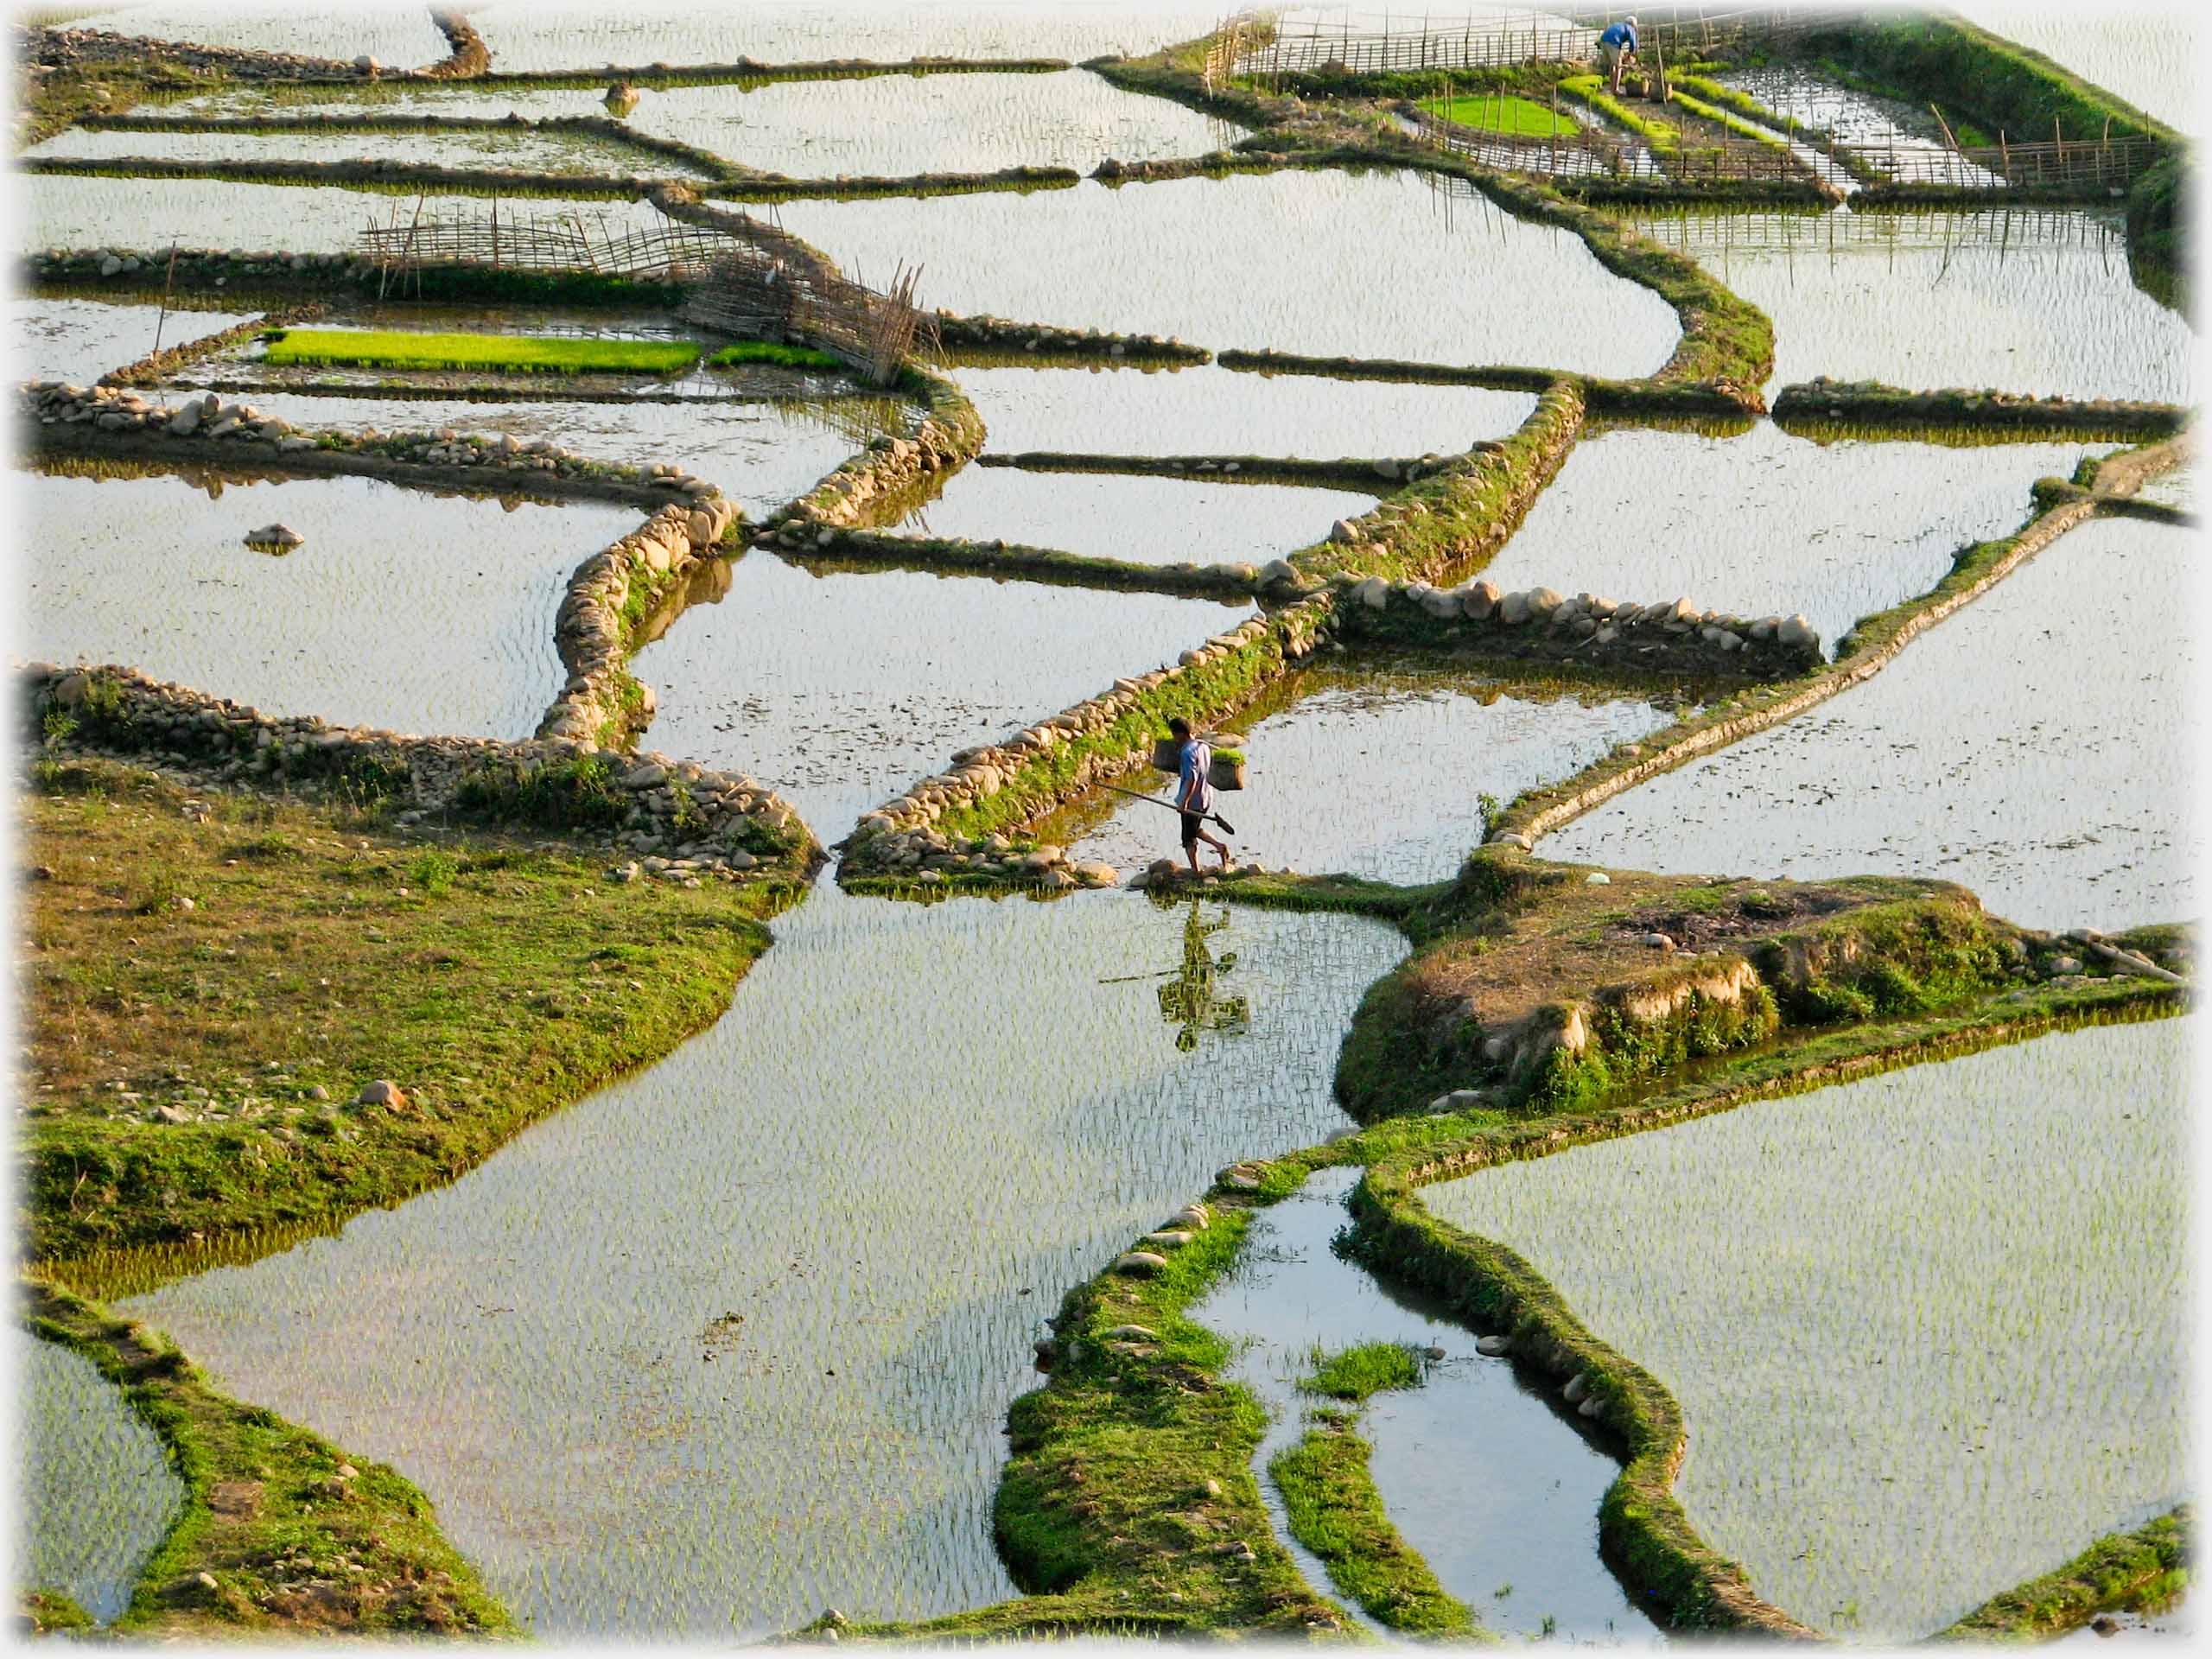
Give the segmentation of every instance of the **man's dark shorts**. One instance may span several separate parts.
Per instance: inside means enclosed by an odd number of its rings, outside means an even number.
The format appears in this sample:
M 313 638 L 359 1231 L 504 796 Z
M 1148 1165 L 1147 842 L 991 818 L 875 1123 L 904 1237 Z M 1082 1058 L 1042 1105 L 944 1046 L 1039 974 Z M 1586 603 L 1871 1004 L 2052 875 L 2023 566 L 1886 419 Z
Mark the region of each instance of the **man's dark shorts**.
M 1205 817 L 1204 814 L 1185 810 L 1179 812 L 1181 822 L 1182 844 L 1187 848 L 1194 846 L 1198 839 Z

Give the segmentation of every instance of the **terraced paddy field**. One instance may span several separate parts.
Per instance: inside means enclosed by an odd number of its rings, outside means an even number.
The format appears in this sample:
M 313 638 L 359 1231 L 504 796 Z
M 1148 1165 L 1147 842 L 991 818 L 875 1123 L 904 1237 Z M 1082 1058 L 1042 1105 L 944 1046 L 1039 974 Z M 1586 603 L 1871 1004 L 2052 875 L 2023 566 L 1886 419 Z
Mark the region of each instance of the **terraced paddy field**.
M 2183 1178 L 2187 1032 L 2171 1023 L 2060 1035 L 1505 1166 L 1423 1193 L 1430 1210 L 1521 1253 L 1600 1337 L 1662 1378 L 1681 1400 L 1693 1444 L 1677 1486 L 1694 1526 L 1745 1566 L 1758 1590 L 1811 1624 L 1859 1640 L 1895 1643 L 1928 1635 L 2105 1534 L 2133 1527 L 2172 1506 L 2188 1484 L 2183 1413 L 2190 1291 Z
M 2093 16 L 2042 35 L 2056 63 L 1946 19 L 1712 15 L 1651 43 L 1735 122 L 1750 99 L 1863 148 L 1846 160 L 1678 109 L 1688 147 L 1606 124 L 1576 153 L 1427 137 L 1408 98 L 1535 118 L 1589 65 L 1588 17 L 1481 6 L 1443 26 L 1355 8 L 1261 22 L 1197 4 L 233 10 L 177 0 L 24 24 L 17 349 L 20 1096 L 21 1622 L 193 1646 L 357 1638 L 617 1644 L 1068 1640 L 1669 1643 L 1796 1637 L 2119 1639 L 2179 1651 L 2193 1632 L 2187 1150 L 2194 995 L 2192 332 L 2173 226 L 2192 168 L 2149 65 L 2110 92 L 2078 79 L 2172 38 Z M 1182 871 L 1179 721 L 1217 743 L 1218 869 Z

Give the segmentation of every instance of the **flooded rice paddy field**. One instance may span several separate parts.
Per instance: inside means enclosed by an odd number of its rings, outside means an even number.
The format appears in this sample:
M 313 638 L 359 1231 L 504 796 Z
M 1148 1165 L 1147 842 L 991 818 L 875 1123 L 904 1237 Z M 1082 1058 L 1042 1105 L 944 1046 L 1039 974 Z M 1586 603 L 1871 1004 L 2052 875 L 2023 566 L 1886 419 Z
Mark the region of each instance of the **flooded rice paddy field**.
M 1003 453 L 1032 450 L 1154 455 L 1237 454 L 1329 459 L 1349 456 L 1398 458 L 1463 452 L 1478 440 L 1504 438 L 1534 411 L 1535 395 L 1463 387 L 1231 372 L 1217 366 L 1079 368 L 974 366 L 956 362 L 949 372 L 986 421 L 988 448 Z
M 899 74 L 838 80 L 778 81 L 639 88 L 637 105 L 620 118 L 638 133 L 680 141 L 746 167 L 798 177 L 993 171 L 1023 165 L 1090 169 L 1109 157 L 1130 162 L 1204 154 L 1234 143 L 1247 130 L 1166 100 L 1120 90 L 1085 70 L 1052 73 Z M 261 113 L 399 114 L 485 118 L 607 117 L 603 88 L 476 87 L 461 82 L 353 92 L 330 88 L 271 92 L 246 89 L 198 96 L 178 106 L 207 115 L 240 116 Z M 378 156 L 415 156 L 418 134 L 360 135 Z M 672 169 L 601 140 L 620 164 L 599 170 Z
M 489 217 L 490 195 L 397 194 L 325 186 L 257 184 L 214 180 L 27 175 L 16 181 L 23 209 L 17 225 L 18 248 L 90 248 L 127 245 L 143 250 L 209 247 L 305 253 L 348 252 L 367 228 L 414 224 L 419 199 L 423 224 L 442 219 L 474 223 Z M 672 222 L 647 201 L 503 196 L 503 212 L 540 222 L 571 219 L 593 238 L 659 232 Z M 639 169 L 658 176 L 667 170 L 656 167 Z
M 645 467 L 670 461 L 715 484 L 755 520 L 805 492 L 879 432 L 901 424 L 900 406 L 861 398 L 804 402 L 692 398 L 681 403 L 472 400 L 456 397 L 394 398 L 257 390 L 245 394 L 254 407 L 304 429 L 360 433 L 451 429 L 461 435 L 513 435 L 519 442 L 543 437 L 594 461 Z M 626 508 L 633 529 L 645 513 Z
M 688 609 L 631 663 L 633 673 L 655 689 L 660 709 L 644 741 L 649 748 L 747 772 L 781 792 L 826 842 L 842 838 L 862 813 L 947 765 L 953 750 L 997 739 L 1109 687 L 1117 677 L 1149 671 L 1250 614 L 1250 605 L 895 570 L 853 573 L 802 567 L 757 549 L 734 562 L 727 593 Z
M 1745 1564 L 1755 1590 L 1805 1622 L 1851 1638 L 1891 1644 L 1924 1637 L 2114 1531 L 2168 1510 L 2188 1489 L 2187 1033 L 2171 1020 L 2066 1033 L 1518 1162 L 1423 1191 L 1432 1211 L 1511 1247 L 1550 1281 L 1592 1332 L 1669 1386 L 1684 1410 L 1691 1448 L 1676 1487 L 1693 1524 L 1716 1550 Z
M 532 1128 L 461 1181 L 245 1268 L 211 1272 L 124 1306 L 169 1333 L 225 1386 L 404 1471 L 434 1499 L 445 1530 L 539 1637 L 745 1637 L 798 1624 L 833 1605 L 854 1617 L 934 1615 L 1016 1593 L 993 1548 L 990 1520 L 1007 1402 L 1033 1382 L 1029 1344 L 1066 1289 L 1205 1185 L 1229 1160 L 1308 1144 L 1347 1122 L 1330 1097 L 1335 1049 L 1357 997 L 1405 949 L 1395 930 L 1365 919 L 1162 906 L 1128 893 L 918 906 L 850 899 L 828 882 L 788 915 L 721 1021 L 658 1066 Z
M 89 385 L 102 375 L 149 354 L 158 341 L 164 347 L 209 334 L 248 320 L 257 313 L 168 309 L 165 317 L 160 303 L 115 302 L 95 299 L 41 296 L 10 298 L 6 301 L 10 373 L 17 379 L 55 380 Z
M 1841 208 L 1825 213 L 1662 214 L 1642 222 L 1648 235 L 1694 256 L 1716 277 L 1771 317 L 1776 338 L 1775 385 L 1824 376 L 1839 380 L 1876 379 L 1916 390 L 1961 386 L 2032 394 L 2188 402 L 2192 395 L 2192 337 L 2186 320 L 2133 286 L 2119 218 L 2063 209 L 1865 214 Z
M 1103 54 L 1137 54 L 1192 38 L 1217 21 L 1217 10 L 1201 0 L 1122 5 L 1105 0 L 1077 0 L 1048 8 L 1003 3 L 951 3 L 895 7 L 794 3 L 721 10 L 658 0 L 610 10 L 571 0 L 495 0 L 469 14 L 501 67 L 507 70 L 586 70 L 609 65 L 727 63 L 747 56 L 766 63 L 810 62 L 861 57 L 880 62 L 928 56 L 983 59 L 1045 56 L 1076 61 Z
M 2191 575 L 2183 533 L 2140 522 L 2101 519 L 2069 532 L 1983 597 L 1920 638 L 1875 677 L 1785 723 L 1637 787 L 1543 841 L 1543 855 L 1633 868 L 1814 879 L 1864 873 L 1934 877 L 1964 883 L 1991 912 L 2032 927 L 2116 929 L 2193 914 L 2199 835 L 2173 780 L 2190 775 Z
M 1878 147 L 1904 161 L 1951 151 L 1934 114 L 1928 106 L 1847 88 L 1798 65 L 1776 64 L 1730 71 L 1714 77 L 1719 83 L 1748 94 L 1777 114 L 1830 134 L 1843 145 Z M 2002 183 L 2000 177 L 1963 160 L 1955 162 L 1956 184 L 1979 186 Z M 1878 156 L 1874 163 L 1887 169 L 1885 159 Z M 1839 185 L 1850 186 L 1847 174 Z
M 1830 653 L 1855 621 L 1933 588 L 1964 547 L 2013 533 L 2034 512 L 2031 486 L 2044 475 L 2069 476 L 2082 454 L 2109 453 L 2112 444 L 2031 443 L 1966 448 L 1886 440 L 1813 442 L 1761 421 L 1745 435 L 1714 439 L 1691 432 L 1620 429 L 1584 437 L 1511 538 L 1480 574 L 1508 591 L 1540 585 L 1649 602 L 1681 597 L 1747 617 L 1803 613 Z
M 1373 495 L 1303 485 L 1203 481 L 1142 474 L 1063 473 L 970 465 L 941 479 L 941 493 L 913 509 L 898 525 L 902 531 L 935 537 L 1007 541 L 1151 565 L 1235 562 L 1258 565 L 1325 540 L 1333 522 L 1365 513 L 1376 504 Z
M 1443 1350 L 1417 1389 L 1376 1394 L 1365 1406 L 1357 1432 L 1372 1446 L 1369 1468 L 1394 1524 L 1484 1627 L 1499 1634 L 1596 1645 L 1664 1639 L 1597 1555 L 1597 1510 L 1619 1466 L 1589 1441 L 1579 1423 L 1521 1384 L 1507 1360 L 1478 1357 L 1469 1329 L 1422 1294 L 1382 1283 L 1334 1251 L 1332 1240 L 1351 1223 L 1343 1201 L 1360 1172 L 1345 1168 L 1317 1171 L 1300 1192 L 1257 1214 L 1235 1266 L 1188 1315 L 1240 1350 L 1227 1375 L 1260 1396 L 1272 1420 L 1254 1466 L 1281 1539 L 1317 1587 L 1328 1587 L 1326 1570 L 1289 1536 L 1266 1465 L 1301 1434 L 1304 1409 L 1318 1402 L 1296 1386 L 1313 1369 L 1314 1353 L 1380 1340 Z M 1338 1598 L 1365 1624 L 1357 1603 Z
M 1481 197 L 1409 172 L 1294 171 L 1011 194 L 783 204 L 781 223 L 868 280 L 887 280 L 899 263 L 924 267 L 920 302 L 963 314 L 1178 337 L 1217 351 L 1233 347 L 1466 364 L 1511 362 L 1620 376 L 1650 374 L 1668 359 L 1680 335 L 1674 311 L 1653 292 L 1608 273 L 1573 232 L 1511 218 Z M 1511 283 L 1470 279 L 1487 270 L 1511 270 Z
M 1634 741 L 1672 720 L 1673 709 L 1615 690 L 1513 682 L 1413 658 L 1363 655 L 1330 658 L 1294 671 L 1221 727 L 1248 737 L 1248 789 L 1219 796 L 1216 809 L 1238 826 L 1235 836 L 1214 829 L 1244 856 L 1314 874 L 1341 872 L 1403 884 L 1448 880 L 1484 836 L 1484 797 L 1503 803 L 1536 784 L 1567 777 L 1619 742 Z M 1039 825 L 1039 837 L 1123 868 L 1140 868 L 1159 856 L 1178 856 L 1176 820 L 1161 810 L 1100 792 L 1062 810 Z M 1126 786 L 1171 799 L 1174 780 L 1148 769 L 1118 780 Z
M 516 130 L 449 130 L 436 132 L 180 132 L 71 128 L 23 153 L 35 157 L 149 158 L 168 161 L 283 162 L 398 161 L 454 168 L 626 176 L 635 174 L 698 178 L 709 176 L 703 169 L 667 156 L 648 153 L 610 139 L 588 135 Z M 492 117 L 506 113 L 505 105 L 454 112 Z M 263 105 L 233 111 L 245 114 L 266 108 Z
M 566 678 L 553 643 L 553 621 L 569 574 L 588 556 L 639 524 L 636 507 L 524 503 L 431 494 L 359 477 L 198 485 L 175 474 L 100 478 L 41 472 L 28 474 L 26 543 L 37 550 L 27 571 L 22 650 L 37 660 L 123 664 L 277 715 L 306 715 L 414 734 L 526 738 Z M 256 551 L 243 537 L 274 520 L 289 524 L 306 541 L 286 556 Z
M 67 26 L 162 39 L 325 57 L 349 63 L 365 52 L 395 69 L 416 69 L 447 58 L 451 48 L 424 9 L 406 5 L 242 3 L 240 0 L 151 0 L 106 8 L 65 7 L 53 10 L 68 12 Z
M 13 1359 L 18 1411 L 16 1470 L 16 1584 L 25 1589 L 48 1589 L 67 1594 L 100 1624 L 111 1623 L 128 1606 L 139 1573 L 161 1541 L 186 1494 L 161 1442 L 126 1402 L 121 1390 L 79 1353 L 10 1329 L 5 1338 Z

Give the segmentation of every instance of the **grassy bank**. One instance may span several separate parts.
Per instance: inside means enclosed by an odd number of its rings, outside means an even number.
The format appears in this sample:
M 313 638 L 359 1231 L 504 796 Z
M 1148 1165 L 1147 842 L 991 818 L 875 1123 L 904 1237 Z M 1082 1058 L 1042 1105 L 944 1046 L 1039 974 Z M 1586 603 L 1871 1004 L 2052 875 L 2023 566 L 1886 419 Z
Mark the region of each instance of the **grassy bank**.
M 287 329 L 276 332 L 267 345 L 266 360 L 272 365 L 350 365 L 425 370 L 491 369 L 557 373 L 596 372 L 673 373 L 696 365 L 702 350 L 696 342 L 538 336 L 332 329 Z
M 792 346 L 770 341 L 740 341 L 724 346 L 708 359 L 709 367 L 722 367 L 763 363 L 779 366 L 838 370 L 845 366 L 841 360 L 830 353 L 810 347 Z
M 186 1491 L 178 1515 L 142 1574 L 131 1603 L 111 1629 L 133 1641 L 235 1641 L 242 1632 L 291 1641 L 320 1635 L 491 1637 L 514 1634 L 512 1619 L 439 1530 L 432 1507 L 417 1488 L 388 1466 L 358 1458 L 269 1411 L 221 1395 L 164 1338 L 54 1287 L 32 1280 L 21 1285 L 26 1321 L 35 1336 L 69 1347 L 90 1360 L 156 1432 Z M 65 1628 L 70 1622 L 67 1605 L 46 1610 Z
M 2193 1506 L 2185 1504 L 2132 1532 L 2107 1535 L 2058 1569 L 1995 1597 L 1937 1635 L 1936 1641 L 1981 1643 L 2037 1643 L 2076 1628 L 2103 1612 L 2160 1607 L 2179 1596 L 2187 1586 L 2193 1547 Z
M 604 856 L 493 836 L 409 835 L 389 827 L 380 807 L 296 804 L 196 789 L 99 760 L 35 764 L 22 812 L 29 1096 L 21 1128 L 29 1254 L 41 1262 L 111 1271 L 105 1252 L 138 1251 L 139 1270 L 188 1271 L 201 1255 L 251 1256 L 268 1240 L 402 1198 L 464 1173 L 528 1122 L 664 1053 L 723 1012 L 734 984 L 769 943 L 763 920 L 796 889 L 609 881 Z M 364 1084 L 389 1078 L 405 1092 L 399 1109 L 353 1104 Z

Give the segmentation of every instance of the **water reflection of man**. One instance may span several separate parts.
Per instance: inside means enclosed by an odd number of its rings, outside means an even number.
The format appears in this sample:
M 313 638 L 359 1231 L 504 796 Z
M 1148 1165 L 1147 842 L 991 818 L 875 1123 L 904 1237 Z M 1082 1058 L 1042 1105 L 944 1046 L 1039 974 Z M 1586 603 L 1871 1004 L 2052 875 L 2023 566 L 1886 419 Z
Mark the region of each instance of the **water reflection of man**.
M 1249 1022 L 1249 1000 L 1242 995 L 1219 996 L 1215 993 L 1217 976 L 1232 970 L 1237 960 L 1235 952 L 1225 952 L 1217 960 L 1205 946 L 1208 937 L 1230 925 L 1226 909 L 1215 923 L 1203 923 L 1195 899 L 1187 911 L 1184 931 L 1182 965 L 1173 979 L 1157 988 L 1163 1019 L 1179 1027 L 1175 1040 L 1178 1049 L 1187 1052 L 1196 1047 L 1201 1032 L 1242 1031 Z

